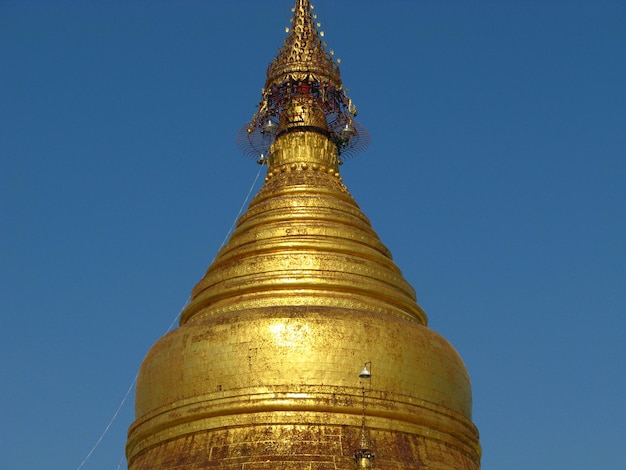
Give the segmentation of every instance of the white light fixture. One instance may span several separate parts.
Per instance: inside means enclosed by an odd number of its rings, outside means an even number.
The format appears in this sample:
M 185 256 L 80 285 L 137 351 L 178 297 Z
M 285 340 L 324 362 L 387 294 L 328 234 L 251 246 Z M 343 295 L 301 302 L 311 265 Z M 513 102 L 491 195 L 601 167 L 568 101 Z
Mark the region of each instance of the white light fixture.
M 363 379 L 370 379 L 372 374 L 371 373 L 370 369 L 371 367 L 371 361 L 369 361 L 365 363 L 362 371 L 360 372 L 359 377 Z M 368 367 L 369 364 L 369 369 Z
M 276 130 L 278 126 L 270 119 L 268 119 L 263 129 L 263 132 L 271 134 L 272 133 Z

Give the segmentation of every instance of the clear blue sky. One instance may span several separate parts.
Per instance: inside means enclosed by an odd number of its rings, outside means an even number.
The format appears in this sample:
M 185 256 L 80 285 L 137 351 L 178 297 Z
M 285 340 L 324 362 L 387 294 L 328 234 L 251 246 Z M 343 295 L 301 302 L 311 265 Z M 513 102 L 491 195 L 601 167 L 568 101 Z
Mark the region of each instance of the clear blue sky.
M 330 46 L 342 60 L 342 77 L 372 138 L 369 149 L 342 167 L 344 180 L 414 288 L 435 329 L 449 339 L 463 356 L 473 381 L 475 421 L 481 432 L 484 470 L 626 469 L 626 1 L 428 1 L 318 0 L 315 7 Z M 260 98 L 266 67 L 283 41 L 293 1 L 68 1 L 0 0 L 0 77 L 1 305 L 0 469 L 76 469 L 104 429 L 132 381 L 146 351 L 169 327 L 227 234 L 259 170 L 235 145 L 236 130 L 250 119 Z M 83 469 L 115 469 L 123 456 L 127 427 L 133 421 L 132 398 Z

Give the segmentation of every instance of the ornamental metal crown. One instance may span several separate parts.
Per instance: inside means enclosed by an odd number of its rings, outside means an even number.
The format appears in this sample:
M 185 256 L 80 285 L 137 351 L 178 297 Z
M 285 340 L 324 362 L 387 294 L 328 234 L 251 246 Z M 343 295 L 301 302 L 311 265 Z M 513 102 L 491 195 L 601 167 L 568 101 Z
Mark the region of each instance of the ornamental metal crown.
M 364 149 L 369 144 L 369 135 L 366 129 L 353 118 L 357 113 L 356 108 L 343 89 L 338 63 L 333 60 L 334 51 L 326 51 L 326 44 L 322 39 L 324 32 L 319 30 L 320 22 L 316 23 L 317 15 L 313 13 L 314 6 L 307 0 L 297 0 L 292 10 L 294 14 L 283 46 L 276 57 L 268 66 L 266 82 L 262 92 L 262 99 L 255 114 L 250 122 L 241 128 L 237 137 L 237 142 L 246 155 L 258 158 L 259 163 L 263 163 L 274 140 L 281 133 L 304 127 L 308 129 L 327 134 L 337 145 L 338 153 L 342 158 Z M 309 116 L 293 116 L 312 106 L 320 110 L 326 119 L 310 122 Z M 295 107 L 296 102 L 305 105 Z M 296 122 L 304 124 L 297 127 Z

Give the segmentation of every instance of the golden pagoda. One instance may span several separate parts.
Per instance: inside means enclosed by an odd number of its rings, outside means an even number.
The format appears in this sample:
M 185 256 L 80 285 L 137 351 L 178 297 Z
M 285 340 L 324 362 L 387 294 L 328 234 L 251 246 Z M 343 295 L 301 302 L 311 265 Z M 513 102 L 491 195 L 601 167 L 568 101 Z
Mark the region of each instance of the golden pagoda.
M 338 66 L 324 44 L 309 0 L 297 0 L 285 44 L 269 67 L 258 111 L 240 133 L 238 142 L 268 168 L 265 183 L 238 221 L 234 232 L 192 292 L 191 300 L 180 316 L 180 326 L 159 340 L 147 354 L 138 376 L 134 422 L 129 430 L 126 451 L 129 469 L 322 470 L 369 468 L 388 470 L 424 469 L 479 470 L 481 450 L 477 430 L 471 420 L 471 388 L 467 371 L 459 355 L 445 339 L 427 327 L 427 317 L 417 303 L 415 294 L 342 182 L 339 167 L 344 157 L 367 144 L 367 131 L 355 120 L 356 110 L 343 88 Z

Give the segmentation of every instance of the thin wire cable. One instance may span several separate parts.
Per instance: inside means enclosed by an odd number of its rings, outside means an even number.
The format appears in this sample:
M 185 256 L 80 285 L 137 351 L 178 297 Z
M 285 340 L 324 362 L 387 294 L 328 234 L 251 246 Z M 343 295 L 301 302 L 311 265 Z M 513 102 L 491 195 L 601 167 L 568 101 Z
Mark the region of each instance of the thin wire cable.
M 251 194 L 255 187 L 260 174 L 263 167 L 264 166 L 260 164 L 259 169 L 243 203 L 242 204 L 238 213 L 223 241 L 218 250 L 218 251 L 223 248 L 234 229 L 238 220 L 242 213 L 249 199 Z
M 138 377 L 139 371 L 135 376 L 124 397 L 115 412 L 113 416 L 98 439 L 85 458 L 78 467 L 77 470 L 80 470 L 92 455 L 107 433 L 120 412 L 136 384 Z M 221 249 L 226 243 L 233 231 L 237 221 L 241 215 L 249 199 L 251 194 L 255 187 L 262 169 L 261 165 L 235 219 L 221 245 L 219 249 Z M 183 307 L 179 311 L 167 329 L 166 334 L 169 333 L 182 314 L 184 310 L 189 303 L 190 299 L 188 299 Z M 125 456 L 123 456 L 117 468 L 119 470 Z
M 118 470 L 120 470 L 125 457 L 124 455 L 123 455 L 118 464 L 117 469 Z
M 113 416 L 105 428 L 103 432 L 85 458 L 76 470 L 80 470 L 91 456 L 98 446 L 112 425 L 126 401 L 131 392 L 135 385 L 138 377 L 138 373 L 137 373 L 126 393 L 120 404 L 116 410 Z
M 77 470 L 81 470 L 81 469 L 89 459 L 101 442 L 109 430 L 119 414 L 133 389 L 135 387 L 139 373 L 138 371 L 127 391 L 112 417 L 102 433 L 87 455 L 78 467 Z M 189 299 L 188 299 L 178 313 L 167 329 L 166 334 L 169 333 L 179 318 L 186 307 L 189 303 Z M 118 466 L 118 470 L 124 458 L 123 456 Z
M 179 319 L 185 309 L 189 304 L 191 299 L 189 296 L 188 298 L 183 306 L 170 324 L 165 334 L 169 333 L 171 331 L 175 324 Z

